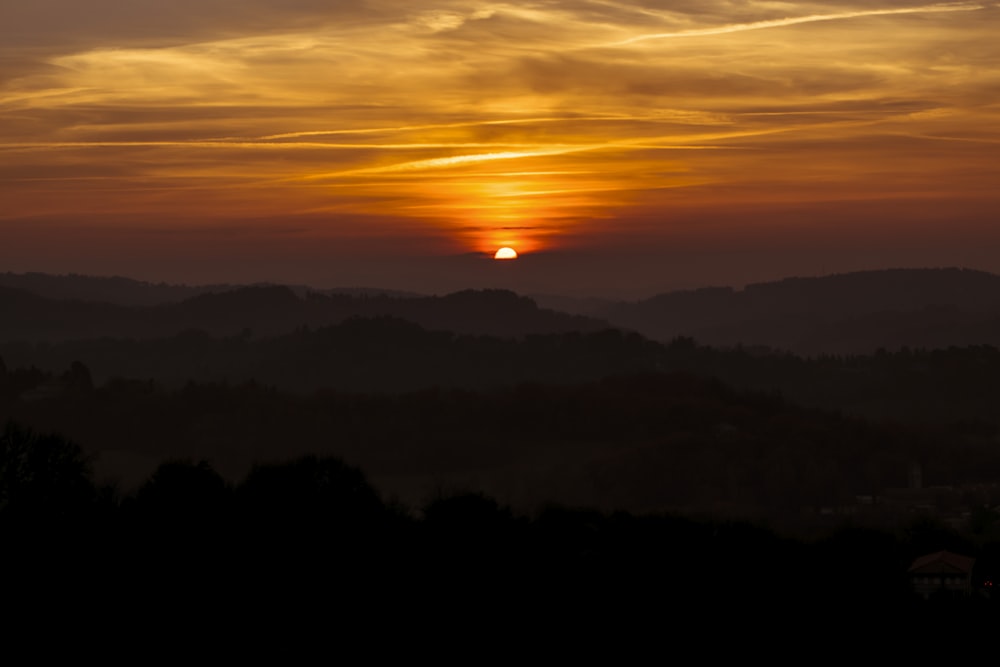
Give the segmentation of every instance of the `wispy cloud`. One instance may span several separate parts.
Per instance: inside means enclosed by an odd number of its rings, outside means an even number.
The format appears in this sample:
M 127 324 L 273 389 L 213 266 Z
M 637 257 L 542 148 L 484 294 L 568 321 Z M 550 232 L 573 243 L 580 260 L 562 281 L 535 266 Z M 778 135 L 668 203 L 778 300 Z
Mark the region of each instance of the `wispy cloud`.
M 975 11 L 985 9 L 985 5 L 969 3 L 947 3 L 913 7 L 864 10 L 774 19 L 670 32 L 644 34 L 607 44 L 610 46 L 622 46 L 652 40 L 708 36 L 775 28 L 815 22 L 844 20 L 877 16 Z
M 610 234 L 626 234 L 632 219 L 669 226 L 679 211 L 730 210 L 763 201 L 800 202 L 923 193 L 978 196 L 1000 177 L 995 151 L 1000 110 L 995 104 L 1000 54 L 994 3 L 837 0 L 793 2 L 556 0 L 528 3 L 482 0 L 380 0 L 366 3 L 319 0 L 187 0 L 123 5 L 115 0 L 37 0 L 13 5 L 0 26 L 0 197 L 5 219 L 43 215 L 129 218 L 141 227 L 149 210 L 167 219 L 190 221 L 308 215 L 318 233 L 381 237 L 414 221 L 439 237 L 464 228 L 461 243 L 480 249 L 500 239 L 489 229 L 525 235 L 519 242 L 543 247 L 553 233 L 571 234 L 585 220 L 618 220 Z M 763 30 L 770 33 L 737 39 L 724 36 Z

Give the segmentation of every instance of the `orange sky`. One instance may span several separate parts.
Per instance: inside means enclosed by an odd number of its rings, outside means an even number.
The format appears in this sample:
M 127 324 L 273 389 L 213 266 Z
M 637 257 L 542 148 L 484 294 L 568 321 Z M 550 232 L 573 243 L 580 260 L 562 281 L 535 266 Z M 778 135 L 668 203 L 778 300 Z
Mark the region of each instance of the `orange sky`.
M 182 0 L 123 3 L 112 0 L 34 0 L 0 8 L 0 271 L 82 272 L 176 282 L 256 281 L 305 282 L 321 287 L 361 285 L 439 292 L 471 287 L 641 296 L 668 289 L 893 266 L 959 266 L 1000 271 L 1000 3 L 826 2 L 541 0 L 534 2 L 387 0 L 336 2 L 316 0 Z M 485 258 L 502 245 L 514 246 L 523 257 L 500 268 Z

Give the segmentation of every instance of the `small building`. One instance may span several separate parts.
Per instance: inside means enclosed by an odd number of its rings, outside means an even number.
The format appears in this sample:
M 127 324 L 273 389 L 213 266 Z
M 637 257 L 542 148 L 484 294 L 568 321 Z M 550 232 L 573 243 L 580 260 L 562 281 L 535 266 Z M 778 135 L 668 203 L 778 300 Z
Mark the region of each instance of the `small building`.
M 909 568 L 908 573 L 912 589 L 917 595 L 924 599 L 943 597 L 969 597 L 972 593 L 972 576 L 975 559 L 947 551 L 940 551 L 917 558 Z

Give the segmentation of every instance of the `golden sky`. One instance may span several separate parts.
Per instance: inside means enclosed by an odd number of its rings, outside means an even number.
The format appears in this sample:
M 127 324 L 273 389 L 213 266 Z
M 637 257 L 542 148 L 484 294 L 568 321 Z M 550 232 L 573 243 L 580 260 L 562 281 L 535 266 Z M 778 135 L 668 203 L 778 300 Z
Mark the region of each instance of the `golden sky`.
M 1000 272 L 1000 2 L 771 2 L 747 0 L 560 0 L 525 2 L 386 0 L 339 2 L 328 0 L 0 0 L 0 270 L 99 273 L 178 282 L 269 280 L 446 291 L 496 279 L 495 268 L 454 257 L 484 257 L 502 245 L 514 246 L 523 289 L 602 289 L 624 293 L 891 266 L 958 265 Z

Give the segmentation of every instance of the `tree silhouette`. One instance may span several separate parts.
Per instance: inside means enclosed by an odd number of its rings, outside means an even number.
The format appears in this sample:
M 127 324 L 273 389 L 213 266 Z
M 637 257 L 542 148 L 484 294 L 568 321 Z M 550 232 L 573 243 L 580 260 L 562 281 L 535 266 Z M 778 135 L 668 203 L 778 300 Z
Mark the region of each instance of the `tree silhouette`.
M 134 495 L 123 504 L 123 524 L 127 538 L 118 544 L 117 551 L 131 554 L 119 569 L 130 568 L 137 581 L 150 572 L 158 572 L 159 576 L 152 583 L 165 592 L 171 587 L 186 582 L 219 583 L 225 566 L 236 552 L 230 514 L 231 490 L 220 474 L 213 469 L 207 461 L 172 460 L 161 463 Z
M 527 522 L 514 516 L 510 508 L 504 506 L 482 492 L 455 492 L 450 494 L 440 493 L 423 507 L 423 542 L 420 552 L 422 575 L 435 584 L 434 595 L 445 596 L 458 605 L 474 605 L 484 597 L 500 600 L 527 584 L 526 578 L 533 568 L 525 560 L 529 555 Z
M 206 461 L 173 460 L 161 463 L 146 482 L 136 491 L 135 502 L 146 517 L 161 520 L 204 523 L 219 515 L 229 500 L 229 488 L 220 474 Z
M 288 557 L 295 559 L 353 555 L 365 550 L 384 525 L 388 512 L 377 492 L 368 482 L 362 471 L 333 456 L 306 455 L 288 462 L 257 464 L 235 490 L 243 528 L 252 539 L 255 552 L 277 559 Z
M 96 496 L 96 490 L 91 479 L 91 462 L 79 445 L 56 434 L 40 435 L 9 420 L 0 435 L 0 518 L 7 520 L 49 521 L 75 518 L 88 511 Z
M 349 465 L 337 457 L 306 455 L 290 462 L 259 464 L 254 467 L 237 490 L 243 503 L 259 512 L 262 517 L 269 515 L 279 521 L 295 521 L 296 517 L 308 516 L 336 523 L 346 523 L 368 519 L 384 510 L 383 503 L 360 469 Z
M 267 599 L 281 605 L 299 590 L 308 590 L 320 595 L 335 596 L 345 603 L 349 595 L 373 596 L 373 585 L 386 586 L 390 569 L 388 563 L 399 556 L 400 550 L 388 541 L 394 525 L 388 521 L 392 516 L 361 470 L 334 456 L 307 455 L 287 462 L 257 463 L 236 489 L 238 557 L 229 571 L 241 571 L 245 580 L 252 583 L 255 599 Z

